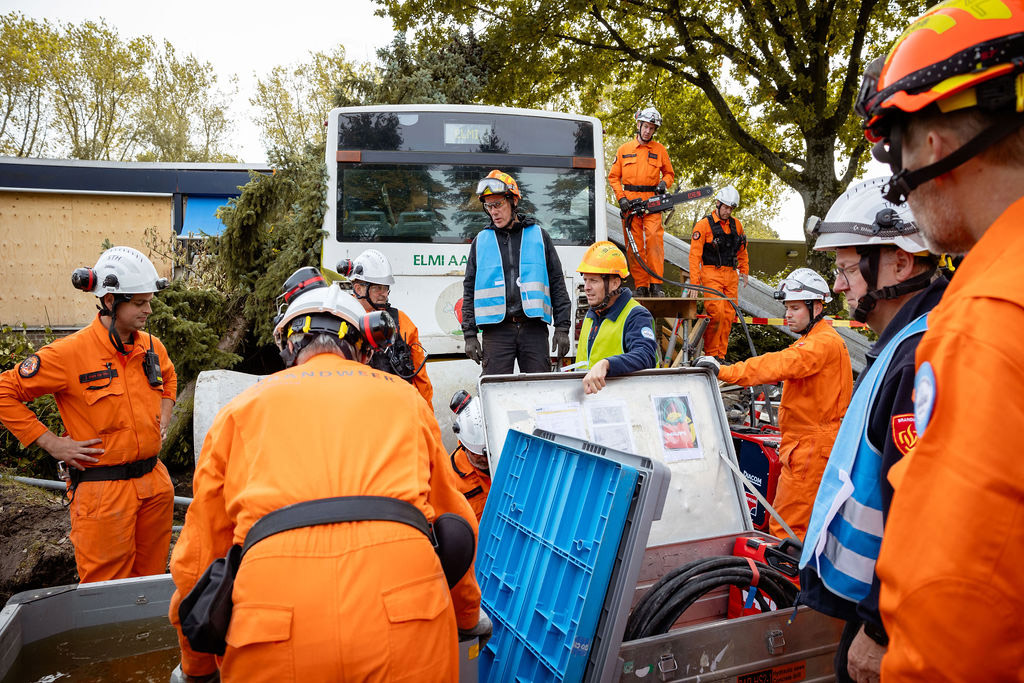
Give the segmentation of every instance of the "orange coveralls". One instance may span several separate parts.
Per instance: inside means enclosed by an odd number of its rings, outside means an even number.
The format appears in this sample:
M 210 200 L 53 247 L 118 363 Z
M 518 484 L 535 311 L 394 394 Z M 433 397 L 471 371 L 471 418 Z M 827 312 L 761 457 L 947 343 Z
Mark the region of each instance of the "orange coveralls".
M 736 268 L 706 264 L 702 261 L 705 244 L 712 242 L 714 237 L 709 221 L 704 217 L 696 223 L 691 238 L 689 258 L 689 275 L 691 283 L 713 288 L 722 292 L 728 297 L 735 300 L 738 296 L 738 276 Z M 710 317 L 704 336 L 704 354 L 724 359 L 727 352 L 729 337 L 736 311 L 726 302 L 711 295 L 705 295 L 704 301 L 705 313 Z M 745 275 L 749 274 L 749 264 L 747 248 L 744 242 L 737 252 L 737 262 L 738 272 Z M 716 210 L 711 213 L 712 219 L 717 220 L 726 234 L 731 234 L 730 221 L 721 221 Z M 742 223 L 738 218 L 734 218 L 738 235 L 743 235 Z
M 852 372 L 849 354 L 844 341 L 826 320 L 820 320 L 809 332 L 784 350 L 755 357 L 743 362 L 721 366 L 718 378 L 725 382 L 746 386 L 784 381 L 783 392 L 779 412 L 779 424 L 781 431 L 780 458 L 782 466 L 773 506 L 802 541 L 805 534 L 822 475 L 852 393 Z M 772 517 L 770 524 L 771 534 L 782 539 L 787 536 L 780 524 Z
M 416 505 L 430 521 L 445 512 L 455 512 L 477 527 L 471 508 L 459 491 L 432 410 L 406 381 L 327 352 L 298 366 L 275 373 L 240 394 L 220 411 L 207 435 L 194 479 L 194 498 L 172 556 L 171 571 L 176 588 L 168 615 L 178 632 L 184 673 L 195 676 L 212 673 L 219 665 L 213 655 L 192 652 L 180 631 L 177 607 L 209 564 L 242 541 L 257 519 L 285 505 L 327 497 L 371 495 L 396 498 Z M 471 628 L 478 622 L 480 595 L 472 567 L 451 592 L 429 539 L 414 528 L 391 521 L 359 521 L 291 530 L 270 537 L 254 546 L 244 557 L 232 590 L 234 607 L 220 670 L 224 681 L 455 681 L 458 676 L 458 627 Z
M 424 362 L 426 355 L 424 350 L 419 344 L 419 338 L 418 329 L 409 317 L 402 311 L 398 309 L 399 327 L 402 337 L 411 348 L 412 359 L 414 369 Z M 428 405 L 432 405 L 433 391 L 432 384 L 427 374 L 426 365 L 412 379 L 412 384 L 426 401 Z
M 638 198 L 647 199 L 655 195 L 655 191 L 637 191 L 627 189 L 623 186 L 655 186 L 662 180 L 670 187 L 674 180 L 674 172 L 666 148 L 657 141 L 642 144 L 635 135 L 632 140 L 624 144 L 618 149 L 608 177 L 617 202 L 624 197 L 630 200 Z M 633 216 L 629 229 L 632 234 L 641 258 L 659 278 L 664 272 L 664 260 L 663 227 L 660 213 L 652 213 L 641 218 Z M 630 273 L 633 277 L 636 287 L 648 287 L 652 284 L 660 284 L 660 280 L 653 279 L 636 260 L 627 240 L 626 252 Z
M 1024 462 L 1019 447 L 1024 424 L 1024 306 L 1021 301 L 1019 254 L 1024 250 L 1024 199 L 1019 199 L 1002 214 L 965 258 L 937 307 L 929 314 L 929 327 L 917 349 L 918 382 L 915 391 L 918 440 L 914 449 L 889 473 L 895 492 L 876 569 L 881 582 L 880 609 L 890 642 L 882 664 L 882 680 L 917 681 L 1024 681 L 1024 602 L 1020 585 L 1024 572 Z M 934 373 L 933 392 L 926 391 L 922 382 L 926 362 Z
M 110 341 L 105 323 L 98 315 L 88 327 L 39 349 L 35 374 L 23 364 L 0 375 L 0 420 L 25 447 L 32 444 L 48 430 L 24 403 L 53 393 L 66 431 L 73 440 L 103 439 L 96 447 L 105 449 L 93 466 L 120 465 L 156 456 L 161 448 L 160 420 L 162 400 L 176 398 L 177 380 L 175 370 L 161 341 L 153 336 L 153 347 L 160 360 L 163 386 L 150 387 L 141 364 L 150 339 L 148 333 L 138 334 L 127 357 L 117 352 Z M 173 486 L 162 461 L 151 472 L 135 479 L 80 482 L 69 505 L 77 570 L 82 583 L 165 573 L 173 515 Z M 88 374 L 116 370 L 117 376 L 89 379 Z
M 489 490 L 491 486 L 491 479 L 490 475 L 473 466 L 469 461 L 464 447 L 460 444 L 452 454 L 450 458 L 453 470 L 456 475 L 458 489 L 464 495 L 476 514 L 477 521 L 481 519 Z

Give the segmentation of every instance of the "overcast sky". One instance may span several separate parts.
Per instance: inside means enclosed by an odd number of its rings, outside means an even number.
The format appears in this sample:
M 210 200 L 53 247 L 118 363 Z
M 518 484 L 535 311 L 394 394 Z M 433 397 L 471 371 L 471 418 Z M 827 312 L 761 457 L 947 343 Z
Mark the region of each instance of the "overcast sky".
M 179 53 L 190 53 L 201 61 L 210 61 L 221 80 L 237 74 L 239 81 L 239 96 L 233 108 L 235 130 L 229 148 L 247 162 L 264 162 L 265 154 L 251 117 L 250 99 L 257 79 L 264 77 L 273 67 L 307 60 L 310 52 L 327 51 L 339 44 L 344 45 L 348 59 L 360 61 L 375 61 L 377 49 L 390 43 L 393 33 L 390 19 L 374 16 L 376 4 L 368 0 L 290 0 L 286 2 L 218 0 L 174 0 L 142 4 L 136 0 L 96 0 L 89 2 L 62 0 L 0 0 L 0 12 L 19 11 L 29 17 L 74 23 L 102 18 L 125 39 L 148 34 L 159 41 L 169 40 Z M 783 239 L 802 239 L 803 205 L 795 192 L 789 191 L 775 226 Z M 886 169 L 873 161 L 866 172 L 868 177 L 882 175 Z M 738 216 L 743 217 L 741 204 Z

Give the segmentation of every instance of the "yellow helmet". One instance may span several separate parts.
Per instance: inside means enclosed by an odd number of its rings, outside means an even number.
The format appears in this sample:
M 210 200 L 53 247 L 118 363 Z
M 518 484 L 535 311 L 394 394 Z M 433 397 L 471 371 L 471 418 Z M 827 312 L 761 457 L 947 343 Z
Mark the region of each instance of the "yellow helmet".
M 616 245 L 609 241 L 599 241 L 592 245 L 585 254 L 577 270 L 581 274 L 616 275 L 624 279 L 628 276 L 629 272 L 625 255 Z

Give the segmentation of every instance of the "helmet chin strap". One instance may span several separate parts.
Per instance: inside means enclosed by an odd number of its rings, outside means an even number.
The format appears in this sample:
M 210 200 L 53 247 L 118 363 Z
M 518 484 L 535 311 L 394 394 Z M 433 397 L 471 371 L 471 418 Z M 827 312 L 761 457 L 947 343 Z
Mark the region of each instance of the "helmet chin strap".
M 359 295 L 356 291 L 354 286 L 353 289 L 353 294 L 356 299 L 364 300 L 368 302 L 370 306 L 376 310 L 386 310 L 388 306 L 388 302 L 386 300 L 384 304 L 377 304 L 369 298 L 369 289 L 370 285 L 366 284 L 366 295 Z
M 898 284 L 879 288 L 877 284 L 877 274 L 879 269 L 881 249 L 876 247 L 862 247 L 857 250 L 861 257 L 858 268 L 869 290 L 865 296 L 861 298 L 852 314 L 855 320 L 866 324 L 868 316 L 879 300 L 895 299 L 909 293 L 923 289 L 931 282 L 935 269 L 930 269 Z
M 128 355 L 128 352 L 116 330 L 116 312 L 117 308 L 120 304 L 129 300 L 125 295 L 113 294 L 114 298 L 111 310 L 108 310 L 101 303 L 100 316 L 106 315 L 110 317 L 110 323 L 108 327 L 108 335 L 116 351 L 123 355 Z
M 598 314 L 603 312 L 610 306 L 611 302 L 622 290 L 621 285 L 613 291 L 609 289 L 610 275 L 604 273 L 603 278 L 605 285 L 606 294 L 600 303 L 595 306 L 590 307 L 594 312 Z

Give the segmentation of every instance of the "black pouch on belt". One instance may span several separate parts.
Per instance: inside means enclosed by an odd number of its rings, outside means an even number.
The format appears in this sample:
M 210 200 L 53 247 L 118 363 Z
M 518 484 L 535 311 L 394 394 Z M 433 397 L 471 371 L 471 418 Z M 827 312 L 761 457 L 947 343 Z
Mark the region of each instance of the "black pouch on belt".
M 475 557 L 475 537 L 471 526 L 464 518 L 453 513 L 446 513 L 439 516 L 432 525 L 434 538 L 435 549 L 445 574 L 450 589 L 463 577 L 469 569 Z
M 242 545 L 233 545 L 225 557 L 219 558 L 209 565 L 194 587 L 179 605 L 179 617 L 182 631 L 194 651 L 222 655 L 226 648 L 226 636 L 233 608 L 232 594 L 234 581 L 242 557 Z

